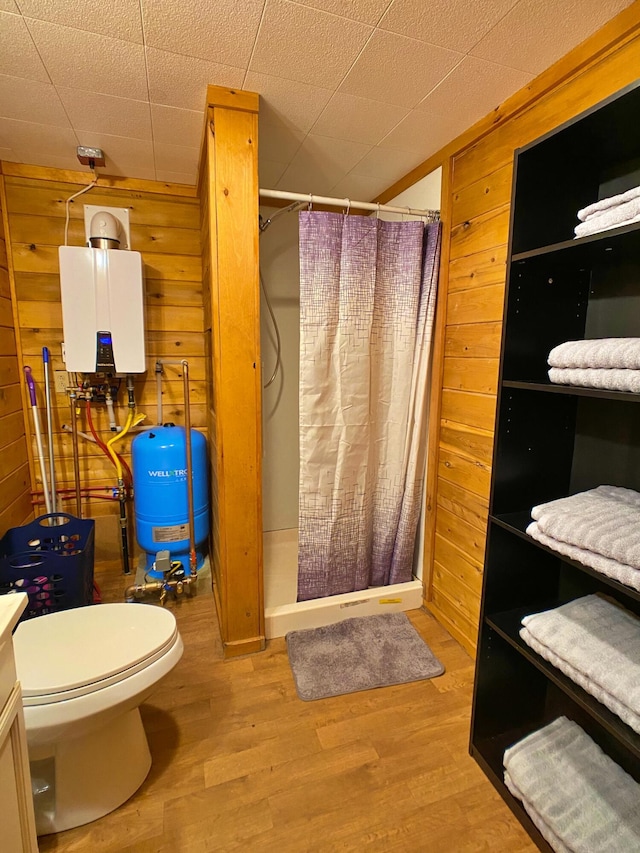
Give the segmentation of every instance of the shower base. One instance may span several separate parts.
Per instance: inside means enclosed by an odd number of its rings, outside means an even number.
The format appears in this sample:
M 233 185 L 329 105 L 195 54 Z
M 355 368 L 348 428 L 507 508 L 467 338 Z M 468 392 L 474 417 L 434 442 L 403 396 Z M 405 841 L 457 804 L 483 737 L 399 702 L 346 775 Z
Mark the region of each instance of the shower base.
M 287 529 L 264 532 L 265 629 L 267 639 L 285 636 L 288 631 L 320 627 L 353 617 L 416 609 L 422 606 L 423 591 L 421 581 L 415 580 L 406 583 L 370 589 L 302 602 L 296 602 L 297 580 L 298 529 Z

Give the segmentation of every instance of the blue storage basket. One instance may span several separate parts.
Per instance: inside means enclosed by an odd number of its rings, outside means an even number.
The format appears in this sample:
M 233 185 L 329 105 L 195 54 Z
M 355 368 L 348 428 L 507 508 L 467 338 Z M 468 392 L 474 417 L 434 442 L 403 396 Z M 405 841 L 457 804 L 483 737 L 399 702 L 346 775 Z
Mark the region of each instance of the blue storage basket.
M 41 516 L 29 524 L 8 530 L 0 542 L 0 594 L 23 592 L 28 593 L 28 605 L 20 619 L 27 619 L 58 611 L 93 604 L 93 582 L 95 521 L 81 519 L 62 512 Z M 53 520 L 52 525 L 47 524 L 49 519 Z

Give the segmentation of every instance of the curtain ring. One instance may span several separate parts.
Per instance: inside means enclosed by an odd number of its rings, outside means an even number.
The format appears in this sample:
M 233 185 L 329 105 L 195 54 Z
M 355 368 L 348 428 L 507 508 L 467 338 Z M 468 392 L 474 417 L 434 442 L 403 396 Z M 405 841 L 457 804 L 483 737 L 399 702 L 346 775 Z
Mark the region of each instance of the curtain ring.
M 346 203 L 346 209 L 344 215 L 347 216 L 349 215 L 351 204 L 350 199 L 347 198 L 345 199 Z
M 310 212 L 312 211 L 313 199 L 313 194 L 310 193 L 309 195 L 308 212 Z
M 376 219 L 379 220 L 380 208 L 380 202 L 376 203 Z

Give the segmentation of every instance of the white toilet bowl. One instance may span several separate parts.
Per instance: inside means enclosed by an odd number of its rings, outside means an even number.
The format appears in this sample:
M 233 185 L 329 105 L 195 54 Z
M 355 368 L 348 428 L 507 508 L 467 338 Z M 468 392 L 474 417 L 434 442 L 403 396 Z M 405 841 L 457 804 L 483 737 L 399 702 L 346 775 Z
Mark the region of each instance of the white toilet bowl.
M 179 660 L 184 649 L 173 613 L 156 606 L 128 603 L 82 607 L 50 614 L 20 623 L 14 635 L 16 666 L 22 690 L 38 835 L 58 832 L 95 820 L 121 805 L 139 788 L 150 770 L 151 759 L 138 707 Z

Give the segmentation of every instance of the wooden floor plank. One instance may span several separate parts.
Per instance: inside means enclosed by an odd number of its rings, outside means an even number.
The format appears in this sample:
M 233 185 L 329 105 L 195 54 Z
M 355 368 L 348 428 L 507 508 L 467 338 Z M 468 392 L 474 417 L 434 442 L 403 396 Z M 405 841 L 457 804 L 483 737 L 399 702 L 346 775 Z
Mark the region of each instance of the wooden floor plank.
M 91 853 L 225 853 L 238 850 L 260 853 L 329 853 L 336 851 L 472 853 L 532 853 L 536 849 L 467 752 L 474 663 L 458 643 L 424 610 L 412 611 L 408 617 L 447 669 L 441 678 L 304 703 L 296 695 L 284 638 L 270 641 L 265 653 L 224 661 L 211 593 L 205 581 L 197 597 L 167 604 L 175 613 L 186 648 L 182 661 L 141 708 L 154 764 L 141 789 L 122 808 L 84 827 L 39 839 L 41 853 L 87 851 Z M 96 575 L 104 601 L 119 601 L 130 578 L 123 577 L 116 561 L 98 566 Z

